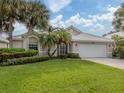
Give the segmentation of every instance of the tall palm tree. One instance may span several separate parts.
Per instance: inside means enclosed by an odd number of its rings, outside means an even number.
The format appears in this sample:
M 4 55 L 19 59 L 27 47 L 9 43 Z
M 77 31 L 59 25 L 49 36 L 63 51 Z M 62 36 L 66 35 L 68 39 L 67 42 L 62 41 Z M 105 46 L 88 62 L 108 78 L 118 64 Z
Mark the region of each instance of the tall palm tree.
M 9 41 L 10 47 L 13 47 L 13 42 L 12 38 L 14 27 L 13 25 L 17 19 L 17 21 L 22 21 L 19 19 L 23 18 L 22 15 L 23 14 L 19 12 L 22 11 L 23 11 L 25 7 L 25 0 L 1 0 L 0 3 L 0 11 L 1 11 L 0 15 L 1 13 L 0 18 L 0 29 L 1 27 L 4 31 L 8 32 L 9 39 L 8 37 Z
M 34 28 L 43 29 L 45 29 L 45 31 L 48 26 L 48 22 L 49 16 L 48 12 L 49 13 L 47 9 L 40 1 L 41 0 L 35 0 L 34 2 L 29 2 L 31 1 L 26 2 L 29 4 L 27 4 L 28 6 L 28 12 L 26 12 L 26 20 L 25 21 L 28 29 L 28 33 L 31 33 L 32 32 Z

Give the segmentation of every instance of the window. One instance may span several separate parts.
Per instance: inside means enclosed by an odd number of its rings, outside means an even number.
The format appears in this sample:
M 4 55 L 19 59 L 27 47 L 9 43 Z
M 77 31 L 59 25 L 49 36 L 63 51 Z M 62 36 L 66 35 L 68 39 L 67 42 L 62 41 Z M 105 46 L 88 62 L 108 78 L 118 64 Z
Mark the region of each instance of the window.
M 67 45 L 63 43 L 60 45 L 60 54 L 62 55 L 67 53 Z
M 38 49 L 38 45 L 36 44 L 29 44 L 29 49 L 39 50 Z
M 29 37 L 29 49 L 39 50 L 38 49 L 38 42 L 36 38 L 31 37 L 30 39 Z

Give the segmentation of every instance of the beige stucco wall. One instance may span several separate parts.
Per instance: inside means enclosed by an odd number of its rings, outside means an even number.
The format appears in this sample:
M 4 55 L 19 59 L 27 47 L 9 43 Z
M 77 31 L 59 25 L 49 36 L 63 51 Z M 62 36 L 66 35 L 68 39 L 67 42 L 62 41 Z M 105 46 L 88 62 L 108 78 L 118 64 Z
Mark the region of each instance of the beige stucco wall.
M 0 48 L 7 48 L 8 46 L 8 44 L 3 42 L 0 42 Z
M 108 43 L 107 46 L 107 55 L 108 57 L 112 57 L 113 47 L 114 47 L 114 43 Z
M 13 43 L 13 47 L 16 48 L 23 48 L 23 41 L 19 40 L 14 40 Z
M 38 37 L 34 35 L 31 35 L 29 36 L 22 37 L 24 38 L 21 40 L 16 39 L 18 40 L 15 39 L 13 42 L 13 47 L 16 48 L 23 48 L 27 50 L 29 49 L 29 43 L 31 42 L 35 42 L 33 43 L 38 42 L 38 51 L 41 52 L 42 50 L 42 46 L 41 48 L 40 42 Z

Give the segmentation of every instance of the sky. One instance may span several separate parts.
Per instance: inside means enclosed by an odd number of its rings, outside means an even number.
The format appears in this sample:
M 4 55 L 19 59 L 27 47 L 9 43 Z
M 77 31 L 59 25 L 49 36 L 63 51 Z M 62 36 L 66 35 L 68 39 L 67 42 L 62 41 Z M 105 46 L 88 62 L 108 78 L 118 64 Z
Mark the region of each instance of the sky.
M 112 21 L 114 17 L 114 12 L 119 8 L 120 4 L 124 3 L 124 0 L 42 0 L 42 4 L 43 2 L 49 10 L 50 12 L 50 17 L 49 24 L 54 27 L 57 27 L 66 28 L 72 25 L 76 27 L 82 31 L 88 33 L 101 36 L 111 31 L 114 31 L 112 24 Z M 26 30 L 25 26 L 22 24 L 16 23 L 15 26 L 15 34 L 20 34 L 25 32 Z

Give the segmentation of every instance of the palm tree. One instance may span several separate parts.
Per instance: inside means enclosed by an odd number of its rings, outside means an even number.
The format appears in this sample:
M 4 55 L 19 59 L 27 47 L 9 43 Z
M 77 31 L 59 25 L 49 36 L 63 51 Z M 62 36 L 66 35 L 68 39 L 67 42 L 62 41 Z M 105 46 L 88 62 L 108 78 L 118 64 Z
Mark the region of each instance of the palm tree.
M 67 32 L 67 31 L 63 29 L 57 28 L 55 32 L 58 39 L 57 40 L 57 55 L 59 56 L 64 54 L 61 54 L 60 48 L 62 43 L 63 44 L 65 45 L 63 46 L 61 47 L 64 47 L 66 46 L 66 51 L 67 53 L 67 48 L 69 44 L 70 46 L 72 39 L 71 34 Z M 64 50 L 63 52 L 65 52 Z
M 25 5 L 25 1 L 23 0 L 1 0 L 0 3 L 0 12 L 1 10 L 0 17 L 0 28 L 5 31 L 8 32 L 10 47 L 13 47 L 13 43 L 12 36 L 14 28 L 13 24 L 14 24 L 16 20 L 19 21 L 21 21 L 21 18 L 23 18 L 22 15 L 23 14 L 19 12 L 24 11 Z
M 53 52 L 52 54 L 51 52 L 51 48 L 54 47 L 55 47 L 57 39 L 57 37 L 55 33 L 53 33 L 53 31 L 51 27 L 49 27 L 48 32 L 45 32 L 40 35 L 39 34 L 40 41 L 42 45 L 43 48 L 47 48 L 48 50 L 47 49 L 48 55 L 50 58 L 55 54 L 56 50 L 56 48 Z
M 57 51 L 57 55 L 60 56 L 61 55 L 60 50 L 61 45 L 63 42 L 66 46 L 66 48 L 68 44 L 71 44 L 71 34 L 67 32 L 63 29 L 59 29 L 59 28 L 54 29 L 51 27 L 49 27 L 48 32 L 46 32 L 42 33 L 39 37 L 40 37 L 40 41 L 43 47 L 48 49 L 48 56 L 51 57 L 55 54 L 56 50 Z M 54 50 L 51 54 L 51 49 L 54 48 Z
M 35 0 L 34 2 L 29 2 L 31 1 L 27 2 L 28 4 L 27 3 L 28 7 L 28 11 L 26 13 L 26 18 L 25 22 L 28 28 L 28 33 L 31 33 L 32 32 L 34 28 L 42 29 L 46 30 L 46 29 L 48 26 L 48 21 L 49 17 L 47 8 L 42 4 L 41 5 L 40 1 Z

